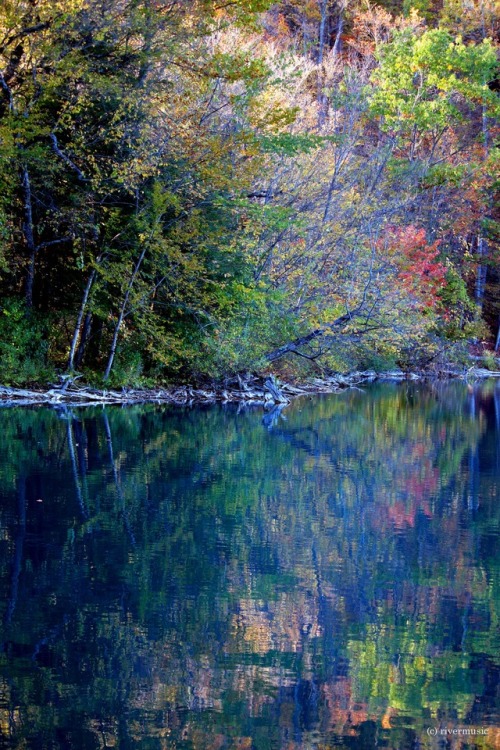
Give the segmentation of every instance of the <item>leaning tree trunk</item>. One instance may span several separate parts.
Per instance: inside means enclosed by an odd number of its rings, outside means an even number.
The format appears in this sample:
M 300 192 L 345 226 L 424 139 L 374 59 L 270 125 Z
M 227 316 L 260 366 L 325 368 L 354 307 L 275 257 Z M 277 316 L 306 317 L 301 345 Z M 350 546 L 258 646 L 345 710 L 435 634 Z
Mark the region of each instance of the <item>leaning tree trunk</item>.
M 87 331 L 89 322 L 89 314 L 85 317 L 85 321 L 82 330 L 82 324 L 88 301 L 97 273 L 97 267 L 103 258 L 102 253 L 96 260 L 96 265 L 93 269 L 89 277 L 85 288 L 76 323 L 71 345 L 70 352 L 68 359 L 67 370 L 70 371 L 74 370 L 75 356 L 79 347 L 83 340 L 86 328 L 85 324 L 87 324 Z M 83 341 L 83 350 L 85 345 Z
M 141 266 L 147 251 L 147 245 L 146 243 L 137 261 L 127 287 L 123 300 L 115 327 L 107 365 L 104 375 L 104 381 L 108 379 L 112 369 L 116 352 L 120 330 L 122 325 L 132 288 Z
M 359 308 L 354 311 L 341 316 L 331 323 L 316 329 L 305 335 L 283 345 L 267 353 L 266 356 L 267 361 L 272 362 L 276 361 L 289 353 L 296 354 L 310 359 L 314 358 L 303 354 L 300 349 L 314 341 L 330 333 L 334 330 L 339 329 L 348 324 L 355 317 L 360 313 Z
M 337 58 L 340 52 L 341 48 L 341 41 L 344 23 L 344 13 L 345 7 L 343 4 L 340 8 L 335 41 L 333 46 L 332 51 L 334 58 Z

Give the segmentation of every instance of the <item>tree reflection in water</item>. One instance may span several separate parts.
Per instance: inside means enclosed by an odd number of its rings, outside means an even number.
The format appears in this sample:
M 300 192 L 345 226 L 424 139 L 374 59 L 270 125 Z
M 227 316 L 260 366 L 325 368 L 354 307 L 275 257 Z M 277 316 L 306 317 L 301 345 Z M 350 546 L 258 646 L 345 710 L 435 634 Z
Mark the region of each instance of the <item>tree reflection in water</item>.
M 425 727 L 486 726 L 489 734 L 474 740 L 476 747 L 497 747 L 499 675 L 498 582 L 500 388 L 493 383 L 470 387 L 454 383 L 434 386 L 382 384 L 336 396 L 299 400 L 274 416 L 222 407 L 190 409 L 143 407 L 56 411 L 11 409 L 0 412 L 0 437 L 2 634 L 0 697 L 1 747 L 57 748 L 266 748 L 391 747 L 437 747 Z M 471 746 L 457 738 L 453 747 Z

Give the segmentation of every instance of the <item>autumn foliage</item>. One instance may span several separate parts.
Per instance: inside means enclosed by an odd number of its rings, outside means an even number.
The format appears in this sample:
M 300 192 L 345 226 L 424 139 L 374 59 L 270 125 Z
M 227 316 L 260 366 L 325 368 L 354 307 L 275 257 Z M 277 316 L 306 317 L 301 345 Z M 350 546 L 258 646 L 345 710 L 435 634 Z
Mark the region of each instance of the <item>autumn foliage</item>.
M 436 318 L 453 321 L 453 341 L 465 340 L 482 328 L 494 342 L 499 326 L 498 120 L 498 16 L 495 3 L 402 1 L 290 0 L 217 3 L 209 1 L 95 0 L 8 0 L 0 9 L 0 368 L 4 382 L 20 383 L 74 371 L 118 384 L 220 377 L 281 362 L 324 363 L 332 369 L 358 368 L 387 351 L 396 365 L 413 335 L 421 348 L 449 348 L 444 327 L 436 344 Z
M 416 301 L 418 305 L 425 308 L 436 309 L 440 304 L 439 294 L 445 286 L 447 266 L 439 260 L 439 253 L 440 239 L 428 244 L 425 229 L 410 225 L 402 228 L 392 228 L 385 240 L 389 253 L 394 256 L 395 263 L 398 269 L 395 279 L 409 296 Z

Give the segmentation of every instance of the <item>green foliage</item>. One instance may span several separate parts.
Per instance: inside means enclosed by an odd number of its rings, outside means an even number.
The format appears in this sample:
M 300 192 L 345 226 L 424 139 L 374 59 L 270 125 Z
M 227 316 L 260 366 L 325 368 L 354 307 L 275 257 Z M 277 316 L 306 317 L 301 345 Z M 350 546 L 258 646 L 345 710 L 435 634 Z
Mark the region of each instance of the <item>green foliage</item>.
M 420 131 L 430 131 L 440 128 L 447 128 L 454 122 L 462 121 L 466 116 L 459 105 L 461 101 L 470 109 L 481 105 L 492 115 L 499 112 L 498 96 L 488 88 L 487 83 L 493 78 L 498 67 L 495 50 L 490 40 L 486 39 L 478 44 L 467 44 L 459 37 L 455 38 L 445 30 L 435 29 L 425 31 L 419 35 L 409 29 L 395 34 L 394 40 L 379 48 L 380 66 L 372 73 L 376 88 L 371 99 L 371 106 L 374 113 L 380 116 L 383 130 L 404 134 L 416 128 Z
M 423 186 L 427 189 L 442 186 L 448 186 L 459 187 L 467 173 L 467 166 L 461 164 L 455 165 L 444 162 L 433 165 L 427 170 L 423 179 Z
M 359 359 L 357 363 L 356 369 L 365 370 L 373 370 L 378 373 L 382 373 L 397 369 L 398 369 L 397 358 L 397 354 L 393 351 L 389 350 L 385 351 L 382 348 L 382 352 L 366 347 L 357 353 Z
M 250 289 L 241 287 L 239 291 L 240 298 L 238 307 L 233 304 L 237 296 L 232 292 L 233 315 L 217 323 L 216 329 L 210 337 L 206 337 L 200 344 L 198 352 L 193 352 L 192 367 L 195 372 L 206 376 L 221 377 L 248 369 L 261 369 L 266 367 L 265 355 L 272 347 L 275 341 L 281 337 L 294 338 L 298 332 L 293 320 L 283 316 L 283 309 L 279 294 L 269 292 L 265 287 Z
M 45 382 L 53 376 L 53 371 L 48 359 L 49 334 L 48 327 L 48 321 L 33 311 L 28 311 L 23 303 L 16 298 L 3 300 L 0 309 L 0 370 L 2 383 L 6 385 L 19 385 L 36 382 Z
M 500 364 L 498 359 L 493 351 L 487 351 L 483 353 L 482 360 L 482 366 L 487 369 L 493 371 L 498 371 Z
M 122 343 L 118 350 L 112 374 L 108 382 L 111 387 L 122 386 L 127 386 L 138 387 L 147 385 L 147 381 L 142 377 L 144 368 L 143 359 L 140 351 L 130 344 L 126 343 Z
M 403 5 L 402 9 L 405 14 L 408 15 L 413 11 L 417 11 L 419 15 L 428 20 L 436 20 L 432 7 L 433 3 L 432 0 L 403 0 Z
M 300 134 L 280 133 L 275 135 L 263 135 L 259 138 L 259 142 L 264 152 L 282 154 L 286 156 L 292 156 L 317 150 L 325 143 L 325 138 L 314 134 Z
M 441 304 L 445 312 L 439 325 L 440 332 L 448 340 L 455 341 L 465 338 L 470 338 L 478 335 L 476 316 L 476 304 L 470 299 L 464 279 L 450 263 L 446 271 L 445 284 L 438 294 Z

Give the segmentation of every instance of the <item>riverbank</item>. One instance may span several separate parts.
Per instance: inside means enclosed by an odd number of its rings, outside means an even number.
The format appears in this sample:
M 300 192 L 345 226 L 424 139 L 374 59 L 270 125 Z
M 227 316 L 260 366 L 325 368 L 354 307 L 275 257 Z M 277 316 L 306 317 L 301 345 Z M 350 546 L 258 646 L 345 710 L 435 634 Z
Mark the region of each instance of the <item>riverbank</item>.
M 479 367 L 461 368 L 450 367 L 438 370 L 407 373 L 399 370 L 378 373 L 372 370 L 342 374 L 336 373 L 323 378 L 310 378 L 300 383 L 282 382 L 272 375 L 238 375 L 218 383 L 203 387 L 184 385 L 165 388 L 143 388 L 97 389 L 64 378 L 61 384 L 49 387 L 15 388 L 0 386 L 0 406 L 64 405 L 69 406 L 126 405 L 145 403 L 160 403 L 178 405 L 186 405 L 220 403 L 242 403 L 259 406 L 286 405 L 299 396 L 333 393 L 379 380 L 399 381 L 429 379 L 456 379 L 473 380 L 493 377 L 500 378 L 500 371 L 492 371 Z

